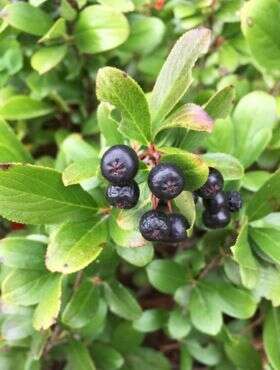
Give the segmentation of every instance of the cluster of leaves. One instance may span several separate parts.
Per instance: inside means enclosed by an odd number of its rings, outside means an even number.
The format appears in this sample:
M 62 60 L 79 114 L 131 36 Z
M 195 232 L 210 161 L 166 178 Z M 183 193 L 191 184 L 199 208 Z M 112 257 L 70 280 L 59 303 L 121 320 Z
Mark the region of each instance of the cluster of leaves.
M 0 368 L 7 370 L 78 370 L 168 370 L 173 369 L 188 370 L 202 368 L 220 370 L 280 370 L 280 195 L 280 173 L 279 169 L 280 147 L 279 105 L 280 101 L 280 4 L 278 0 L 173 0 L 165 1 L 143 0 L 43 0 L 15 1 L 0 0 L 0 68 L 0 190 L 1 238 L 0 245 L 1 273 L 1 335 Z M 146 184 L 149 168 L 143 160 L 137 178 L 142 193 L 136 209 L 125 211 L 109 209 L 104 196 L 105 183 L 100 174 L 100 158 L 107 147 L 122 143 L 129 144 L 141 155 L 152 144 L 161 154 L 161 160 L 174 163 L 184 171 L 186 187 L 173 204 L 189 220 L 188 240 L 177 246 L 153 245 L 143 239 L 137 228 L 140 216 L 151 207 L 149 191 Z M 224 176 L 226 190 L 241 190 L 245 203 L 242 213 L 236 216 L 228 228 L 220 231 L 207 231 L 201 222 L 201 204 L 195 206 L 191 192 L 202 185 L 208 177 L 208 166 L 216 167 Z

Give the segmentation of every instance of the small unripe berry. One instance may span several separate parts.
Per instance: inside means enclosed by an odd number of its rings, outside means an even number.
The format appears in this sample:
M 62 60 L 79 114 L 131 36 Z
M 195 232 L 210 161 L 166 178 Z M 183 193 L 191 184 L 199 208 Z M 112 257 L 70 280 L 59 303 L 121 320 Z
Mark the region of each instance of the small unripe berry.
M 159 164 L 153 168 L 150 172 L 148 179 L 148 184 L 152 193 L 159 199 L 168 200 L 172 199 L 179 195 L 182 191 L 184 187 L 184 178 L 183 174 L 181 170 L 175 166 L 170 164 Z
M 205 199 L 207 199 L 211 198 L 217 193 L 223 189 L 223 186 L 224 182 L 222 174 L 217 170 L 213 168 L 209 168 L 209 173 L 208 178 L 204 185 L 195 192 L 201 197 Z
M 139 224 L 139 229 L 142 235 L 146 240 L 151 241 L 163 241 L 167 239 L 170 234 L 170 222 L 167 216 L 162 212 L 154 210 L 151 210 L 142 215 Z
M 133 208 L 137 204 L 139 197 L 139 188 L 136 182 L 134 181 L 130 183 L 130 184 L 122 186 L 116 185 L 112 185 L 108 186 L 106 193 L 106 197 L 109 203 L 115 207 L 118 208 L 125 209 L 129 209 Z
M 216 193 L 212 198 L 208 199 L 204 199 L 203 202 L 204 206 L 206 207 L 209 212 L 214 213 L 218 211 L 220 209 L 227 206 L 227 198 L 225 193 L 221 191 L 221 192 Z
M 236 191 L 230 191 L 226 193 L 227 201 L 230 212 L 235 212 L 239 211 L 242 207 L 243 204 L 242 199 L 240 192 Z
M 171 230 L 169 238 L 168 238 L 170 242 L 177 242 L 184 241 L 187 237 L 186 230 L 189 226 L 188 222 L 184 216 L 180 214 L 171 214 L 170 216 L 169 214 L 169 219 L 171 227 Z
M 106 151 L 103 156 L 101 160 L 101 170 L 102 174 L 106 179 L 112 183 L 117 185 L 124 184 L 131 181 L 135 176 L 138 170 L 138 159 L 137 155 L 134 150 L 129 147 L 125 145 L 115 145 Z
M 227 208 L 223 208 L 218 211 L 219 212 L 213 213 L 212 213 L 207 210 L 204 211 L 202 217 L 204 225 L 210 229 L 214 229 L 223 228 L 227 226 L 230 222 L 231 217 L 230 214 L 229 210 Z

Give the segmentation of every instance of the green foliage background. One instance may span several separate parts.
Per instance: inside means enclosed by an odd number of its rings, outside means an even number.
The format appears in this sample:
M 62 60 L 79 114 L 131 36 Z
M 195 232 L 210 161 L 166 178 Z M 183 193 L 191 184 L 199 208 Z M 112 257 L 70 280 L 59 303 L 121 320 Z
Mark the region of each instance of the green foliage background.
M 280 370 L 280 155 L 280 40 L 280 0 L 60 0 L 40 0 L 16 1 L 0 0 L 0 203 L 1 227 L 0 255 L 1 305 L 0 370 L 172 370 L 210 369 L 221 370 Z M 173 205 L 191 222 L 187 241 L 177 246 L 155 245 L 144 241 L 137 229 L 139 217 L 151 207 L 149 191 L 146 184 L 148 166 L 142 162 L 137 178 L 141 191 L 140 202 L 135 209 L 128 211 L 110 210 L 104 198 L 105 181 L 100 175 L 99 162 L 105 148 L 120 143 L 129 144 L 141 154 L 152 142 L 160 151 L 163 160 L 174 162 L 184 170 L 187 186 Z M 218 168 L 224 176 L 226 189 L 241 190 L 245 206 L 226 229 L 210 232 L 201 223 L 202 204 L 195 205 L 190 192 L 201 186 L 207 178 L 209 165 Z

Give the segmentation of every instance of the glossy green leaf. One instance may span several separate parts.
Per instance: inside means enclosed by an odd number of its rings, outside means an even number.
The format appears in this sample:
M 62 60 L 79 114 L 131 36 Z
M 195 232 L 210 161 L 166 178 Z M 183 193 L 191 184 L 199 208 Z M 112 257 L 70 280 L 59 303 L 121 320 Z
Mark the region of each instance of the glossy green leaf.
M 143 340 L 145 335 L 134 329 L 131 322 L 127 321 L 123 321 L 119 323 L 114 331 L 112 339 L 112 345 L 118 350 L 122 353 L 131 353 L 139 347 Z
M 156 309 L 152 309 L 148 310 L 145 310 L 139 318 L 133 322 L 133 327 L 140 332 L 149 333 L 147 332 L 152 332 L 158 330 L 163 327 L 165 323 L 167 318 L 167 314 L 164 310 Z
M 134 10 L 135 8 L 134 4 L 132 0 L 98 0 L 99 3 L 103 5 L 109 6 L 119 11 L 124 12 L 130 12 Z
M 104 137 L 108 146 L 118 145 L 119 144 L 123 143 L 123 138 L 121 134 L 118 129 L 118 123 L 112 118 L 111 113 L 114 107 L 111 105 L 107 103 L 100 103 L 97 110 L 97 115 L 98 125 L 102 134 Z
M 50 16 L 42 10 L 24 2 L 16 2 L 5 7 L 5 22 L 6 22 L 13 27 L 19 30 L 33 35 L 40 36 L 44 35 L 48 30 L 51 27 L 52 23 Z
M 111 346 L 107 344 L 101 343 L 96 342 L 93 347 L 91 353 L 92 351 L 93 358 L 95 363 L 98 368 L 105 370 L 112 370 L 119 369 L 124 363 L 124 359 L 122 355 Z
M 180 310 L 178 309 L 174 309 L 176 310 L 171 311 L 168 321 L 167 326 L 169 334 L 173 339 L 179 340 L 187 336 L 191 329 L 190 321 L 188 317 Z
M 31 162 L 33 161 L 31 156 L 24 146 L 17 137 L 13 131 L 7 123 L 2 119 L 0 119 L 0 163 L 19 162 Z
M 132 321 L 136 320 L 141 316 L 142 312 L 141 308 L 136 300 L 126 287 L 121 284 L 117 282 L 112 282 L 114 283 L 104 285 L 106 300 L 109 306 L 111 311 L 117 315 L 127 320 L 131 320 Z
M 0 171 L 0 214 L 10 220 L 22 223 L 39 224 L 45 223 L 49 224 L 65 222 L 67 220 L 75 220 L 83 218 L 91 218 L 96 212 L 96 204 L 89 194 L 84 191 L 77 185 L 66 188 L 62 182 L 60 173 L 52 169 L 37 166 L 16 164 L 10 165 L 4 170 Z
M 267 255 L 275 262 L 279 264 L 280 262 L 280 230 L 273 229 L 267 228 L 251 228 L 250 231 L 250 235 L 256 243 L 261 250 Z
M 82 342 L 77 340 L 72 340 L 67 344 L 66 351 L 68 362 L 68 366 L 69 370 L 83 369 L 84 370 L 96 370 L 96 368 L 88 350 Z
M 280 31 L 280 3 L 276 0 L 251 0 L 244 5 L 241 14 L 241 20 L 242 30 L 248 43 L 251 52 L 258 64 L 268 70 L 279 70 L 280 48 L 279 40 L 277 36 Z
M 34 70 L 35 69 L 39 74 L 43 74 L 47 72 L 53 68 L 61 62 L 65 56 L 67 51 L 67 46 L 65 45 L 59 45 L 57 46 L 53 46 L 45 47 L 40 49 L 36 52 L 33 55 L 31 59 L 31 64 Z
M 81 135 L 77 134 L 71 134 L 63 141 L 62 146 L 63 151 L 66 157 L 67 162 L 69 163 L 87 159 L 98 158 L 98 153 L 96 149 L 91 145 L 84 140 Z
M 73 185 L 75 184 L 79 184 L 83 181 L 92 178 L 97 178 L 98 172 L 99 174 L 100 165 L 100 161 L 95 157 L 91 158 L 88 158 L 80 160 L 78 160 L 72 163 L 63 171 L 62 176 L 62 180 L 65 186 Z
M 142 267 L 150 263 L 153 258 L 154 254 L 154 250 L 152 245 L 146 245 L 138 248 L 129 248 L 117 246 L 116 250 L 117 250 L 118 255 L 124 259 L 126 261 L 135 266 Z M 0 244 L 1 246 L 1 241 Z M 0 255 L 1 257 L 1 252 Z
M 132 353 L 129 354 L 126 358 L 127 365 L 129 366 L 129 370 L 138 370 L 142 368 L 144 370 L 152 370 L 156 369 L 159 370 L 172 370 L 169 362 L 164 355 L 160 352 L 150 348 L 141 347 Z
M 226 118 L 230 113 L 233 106 L 235 95 L 235 91 L 233 86 L 227 86 L 212 96 L 207 102 L 204 107 L 205 110 L 209 115 L 212 119 L 219 119 Z
M 189 352 L 195 360 L 209 366 L 213 366 L 218 364 L 220 362 L 221 358 L 221 354 L 217 347 L 213 343 L 209 343 L 207 346 L 203 346 L 198 342 L 196 340 L 188 339 L 185 342 Z
M 115 48 L 124 42 L 127 38 L 129 34 L 129 25 L 124 15 L 118 11 L 112 8 L 100 5 L 92 5 L 87 7 L 80 12 L 78 20 L 75 27 L 75 32 L 74 34 L 76 43 L 81 52 L 88 53 L 97 53 Z
M 66 35 L 66 22 L 64 18 L 58 18 L 48 31 L 46 33 L 38 42 L 47 42 L 47 41 L 62 37 Z
M 181 286 L 186 285 L 186 274 L 183 267 L 177 263 L 173 261 L 169 260 L 155 260 L 149 264 L 146 269 L 147 270 L 148 278 L 152 286 L 156 288 L 160 292 L 168 294 L 174 294 L 177 289 Z
M 222 153 L 233 154 L 234 150 L 234 127 L 232 119 L 229 117 L 225 119 L 220 119 L 216 120 L 214 126 L 213 130 L 211 134 L 207 136 L 205 144 L 209 152 L 216 153 Z
M 62 275 L 58 274 L 51 274 L 42 291 L 42 295 L 41 295 L 39 303 L 34 312 L 33 321 L 33 325 L 36 330 L 45 330 L 54 324 L 59 313 L 61 303 L 62 285 Z
M 259 299 L 263 297 L 271 301 L 272 305 L 276 307 L 280 305 L 280 274 L 279 270 L 272 266 L 267 266 L 264 268 L 260 268 L 259 278 L 257 283 L 253 290 L 254 295 Z
M 199 155 L 196 155 L 180 149 L 174 148 L 170 148 L 164 147 L 159 150 L 163 153 L 161 157 L 161 161 L 174 164 L 180 168 L 183 172 L 185 177 L 185 190 L 194 190 L 200 187 L 206 182 L 208 175 L 209 170 L 207 165 Z
M 243 187 L 248 190 L 254 192 L 258 191 L 265 183 L 270 178 L 271 174 L 271 173 L 264 171 L 259 170 L 257 171 L 253 171 L 247 172 L 242 180 L 242 187 Z
M 143 92 L 139 85 L 130 77 L 124 72 L 115 68 L 109 67 L 105 67 L 100 69 L 97 75 L 96 86 L 97 91 L 96 93 L 99 100 L 113 105 L 122 112 L 123 118 L 119 128 L 124 135 L 132 139 L 134 139 L 144 144 L 148 144 L 151 138 L 150 115 L 147 101 Z
M 181 214 L 185 216 L 188 221 L 190 226 L 187 230 L 188 237 L 189 236 L 191 236 L 193 229 L 196 217 L 196 209 L 194 200 L 193 196 L 191 192 L 183 191 L 179 196 L 174 199 L 175 204 L 176 206 L 179 210 Z
M 28 96 L 20 95 L 15 95 L 11 97 L 0 106 L 0 116 L 5 119 L 9 120 L 13 120 L 30 119 L 47 115 L 53 112 L 53 107 L 47 104 L 42 101 L 36 100 Z
M 262 365 L 260 355 L 247 338 L 244 336 L 226 344 L 225 347 L 226 353 L 237 369 L 244 370 L 262 370 Z
M 162 120 L 172 109 L 185 93 L 187 89 L 192 81 L 191 72 L 196 60 L 203 54 L 207 52 L 210 42 L 210 30 L 203 28 L 192 30 L 184 34 L 177 42 L 173 48 L 161 70 L 154 87 L 150 101 L 150 106 L 153 124 L 153 129 L 157 130 Z
M 208 165 L 208 166 L 213 167 L 219 170 L 222 174 L 225 180 L 237 180 L 242 178 L 244 174 L 244 169 L 241 163 L 234 157 L 229 154 L 219 153 L 208 153 L 203 155 L 203 158 Z
M 168 117 L 164 122 L 160 125 L 155 133 L 155 135 L 162 130 L 167 129 L 179 127 L 184 128 L 188 130 L 202 131 L 211 132 L 213 127 L 213 121 L 211 117 L 199 106 L 194 104 L 185 104 Z
M 264 326 L 263 336 L 264 346 L 265 352 L 270 362 L 275 370 L 280 368 L 280 319 L 279 310 L 275 309 L 276 308 L 271 308 L 266 315 Z
M 275 212 L 269 214 L 263 218 L 252 222 L 251 221 L 250 225 L 255 228 L 262 228 L 275 229 L 279 231 L 280 231 L 280 212 Z
M 99 254 L 100 254 L 107 239 L 107 233 L 106 218 L 98 217 L 100 218 L 94 218 L 89 221 L 73 223 L 71 222 L 63 224 L 51 235 L 47 251 L 46 262 L 47 268 L 51 271 L 61 272 L 65 274 L 78 271 L 85 267 L 97 258 Z
M 280 210 L 280 200 L 279 196 L 280 180 L 280 169 L 274 173 L 264 185 L 256 192 L 250 200 L 248 204 L 247 210 L 247 214 L 250 221 L 256 220 L 261 218 L 272 212 L 276 212 Z

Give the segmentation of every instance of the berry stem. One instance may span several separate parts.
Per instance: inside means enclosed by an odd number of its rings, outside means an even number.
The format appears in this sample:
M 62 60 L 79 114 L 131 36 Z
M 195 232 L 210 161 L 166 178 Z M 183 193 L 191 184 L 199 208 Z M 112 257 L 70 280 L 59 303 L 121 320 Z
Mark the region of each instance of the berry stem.
M 169 213 L 172 213 L 173 211 L 172 207 L 172 203 L 171 200 L 168 200 L 167 203 L 167 205 Z

